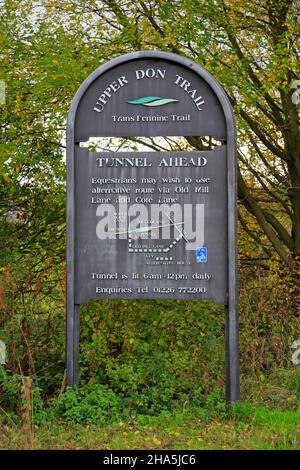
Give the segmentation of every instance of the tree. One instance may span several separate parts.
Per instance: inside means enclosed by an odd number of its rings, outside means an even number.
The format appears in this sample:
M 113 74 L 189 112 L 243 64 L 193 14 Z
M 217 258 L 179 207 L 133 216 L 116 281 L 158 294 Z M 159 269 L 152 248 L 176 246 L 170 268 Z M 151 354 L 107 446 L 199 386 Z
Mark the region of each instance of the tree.
M 34 372 L 33 348 L 37 357 L 44 355 L 40 362 L 48 367 L 49 343 L 51 337 L 55 357 L 61 358 L 63 339 L 61 323 L 56 322 L 55 335 L 52 320 L 64 316 L 64 294 L 63 269 L 65 258 L 65 169 L 64 148 L 66 117 L 71 100 L 83 79 L 101 64 L 123 53 L 144 49 L 161 49 L 190 57 L 212 73 L 226 89 L 238 119 L 239 194 L 240 227 L 246 235 L 244 253 L 255 258 L 247 246 L 249 236 L 268 260 L 276 256 L 281 263 L 274 281 L 276 288 L 284 265 L 289 271 L 300 257 L 300 189 L 299 116 L 293 86 L 299 75 L 299 47 L 296 28 L 299 17 L 298 2 L 285 0 L 258 0 L 246 3 L 239 0 L 146 0 L 142 1 L 120 0 L 0 0 L 0 80 L 5 80 L 7 91 L 6 104 L 0 104 L 0 181 L 1 185 L 0 230 L 1 255 L 0 266 L 0 329 L 4 326 L 10 334 L 9 348 L 23 347 L 28 350 L 25 369 Z M 271 290 L 273 280 L 261 294 L 270 299 L 267 317 L 265 297 L 257 309 L 257 297 L 262 291 L 261 279 L 248 288 L 254 292 L 254 328 L 258 337 L 270 329 L 269 319 L 282 303 L 281 314 L 274 317 L 274 331 L 283 325 L 283 315 L 290 322 L 286 299 L 292 303 L 294 297 L 285 292 L 286 284 L 278 290 L 286 295 L 278 300 Z M 198 150 L 210 144 L 209 140 L 189 138 L 187 143 Z M 18 371 L 23 356 L 9 352 L 14 372 Z M 127 302 L 121 301 L 117 311 L 128 315 Z M 100 307 L 108 314 L 107 326 L 111 328 L 111 307 Z M 185 322 L 184 311 L 176 304 L 175 310 Z M 296 267 L 292 279 L 294 293 L 297 287 Z M 166 328 L 169 332 L 169 304 L 165 304 L 168 311 Z M 186 317 L 190 318 L 191 308 L 197 308 L 189 303 Z M 99 318 L 99 310 L 95 311 L 95 323 Z M 30 328 L 36 328 L 36 333 L 31 335 Z M 203 318 L 212 318 L 209 311 Z M 265 327 L 261 334 L 260 320 Z M 99 365 L 95 354 L 95 369 Z M 281 342 L 276 351 L 282 352 Z M 246 323 L 247 336 L 251 331 Z M 109 335 L 114 352 L 115 344 Z M 157 148 L 157 141 L 149 144 Z M 128 337 L 126 329 L 124 345 Z M 166 145 L 175 145 L 171 140 Z
M 239 209 L 239 218 L 244 229 L 253 234 L 255 242 L 259 239 L 267 257 L 274 252 L 289 267 L 300 255 L 300 152 L 299 117 L 297 105 L 292 98 L 294 81 L 299 77 L 299 47 L 297 31 L 299 4 L 290 0 L 268 0 L 246 3 L 239 0 L 178 0 L 171 2 L 162 0 L 132 1 L 127 0 L 27 1 L 20 2 L 6 1 L 4 7 L 6 24 L 13 21 L 10 26 L 10 34 L 18 33 L 12 50 L 3 54 L 13 53 L 14 65 L 10 63 L 17 75 L 22 75 L 23 90 L 16 93 L 16 106 L 23 106 L 25 102 L 32 104 L 32 89 L 36 91 L 35 108 L 27 111 L 31 130 L 33 121 L 36 128 L 28 141 L 27 156 L 33 147 L 33 134 L 41 146 L 46 132 L 50 141 L 59 147 L 67 109 L 72 95 L 84 77 L 97 65 L 120 54 L 136 50 L 157 48 L 188 56 L 210 71 L 224 87 L 234 107 L 238 121 L 238 156 L 239 160 L 238 183 L 239 200 L 244 209 Z M 256 234 L 248 228 L 254 218 L 260 230 Z M 204 142 L 188 139 L 195 148 L 202 148 Z M 15 121 L 9 132 L 17 132 L 18 125 Z M 42 118 L 32 120 L 33 109 Z M 42 117 L 41 109 L 47 109 L 47 119 Z M 28 92 L 28 82 L 35 84 Z M 20 64 L 16 73 L 16 59 Z M 24 21 L 27 14 L 29 24 Z M 22 6 L 22 20 L 19 13 Z
M 141 1 L 91 0 L 93 1 L 43 2 L 46 7 L 68 19 L 80 17 L 82 24 L 89 24 L 89 40 L 93 46 L 93 54 L 104 48 L 105 59 L 134 50 L 158 48 L 191 57 L 212 73 L 225 88 L 238 117 L 239 139 L 239 165 L 238 178 L 239 200 L 246 209 L 255 219 L 265 240 L 263 247 L 268 256 L 273 249 L 282 261 L 288 265 L 300 255 L 300 145 L 298 108 L 292 99 L 293 90 L 292 84 L 299 76 L 299 46 L 296 28 L 299 17 L 299 4 L 290 0 L 268 0 L 246 3 L 239 0 L 180 0 L 172 2 L 155 0 Z M 242 210 L 238 214 L 241 222 L 247 230 L 248 223 Z M 201 148 L 201 142 L 194 142 L 194 146 Z M 109 31 L 109 37 L 102 33 Z

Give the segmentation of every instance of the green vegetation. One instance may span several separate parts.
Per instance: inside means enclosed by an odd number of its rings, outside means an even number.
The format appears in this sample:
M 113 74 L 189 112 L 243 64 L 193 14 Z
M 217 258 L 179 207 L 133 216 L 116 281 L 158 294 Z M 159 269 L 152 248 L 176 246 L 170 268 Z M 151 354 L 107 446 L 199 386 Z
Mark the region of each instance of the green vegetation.
M 299 113 L 293 82 L 299 78 L 299 50 L 296 31 L 299 2 L 283 0 L 245 2 L 238 0 L 125 1 L 121 0 L 20 0 L 4 0 L 0 7 L 0 80 L 4 80 L 7 91 L 5 103 L 0 104 L 0 338 L 7 346 L 7 361 L 0 369 L 0 448 L 299 448 L 299 366 L 292 363 L 292 343 L 300 338 L 299 326 L 300 186 Z M 79 391 L 65 390 L 64 366 L 65 334 L 65 138 L 66 118 L 71 100 L 82 81 L 101 64 L 121 54 L 143 49 L 158 49 L 185 55 L 211 72 L 225 89 L 233 105 L 238 124 L 239 204 L 239 294 L 242 401 L 229 410 L 224 400 L 224 326 L 222 309 L 208 302 L 158 301 L 115 301 L 91 302 L 81 308 L 81 374 Z M 187 143 L 198 151 L 209 148 L 210 140 L 190 137 Z M 152 149 L 171 150 L 174 143 L 170 139 L 164 143 L 150 142 Z
M 17 426 L 10 416 L 3 416 L 2 433 L 0 440 L 0 449 L 10 448 L 17 449 L 25 448 L 44 449 L 210 449 L 300 449 L 300 410 L 298 406 L 300 395 L 300 376 L 297 370 L 283 371 L 279 370 L 268 378 L 267 382 L 252 385 L 251 391 L 256 400 L 240 402 L 229 408 L 218 391 L 212 392 L 193 406 L 183 407 L 178 406 L 172 411 L 165 410 L 154 416 L 136 413 L 133 409 L 128 415 L 127 404 L 110 390 L 97 384 L 83 387 L 80 391 L 68 390 L 66 394 L 52 400 L 46 409 L 41 409 L 39 401 L 33 413 L 33 422 Z M 243 380 L 243 386 L 247 389 L 249 384 Z
M 0 441 L 0 448 L 100 448 L 104 449 L 131 448 L 178 448 L 293 449 L 300 448 L 300 371 L 299 367 L 286 368 L 272 367 L 275 363 L 270 350 L 264 363 L 264 373 L 259 362 L 255 370 L 251 370 L 251 364 L 243 366 L 242 383 L 242 401 L 229 408 L 224 398 L 224 376 L 223 372 L 224 350 L 221 312 L 209 304 L 178 302 L 157 302 L 155 310 L 151 302 L 141 303 L 140 310 L 144 315 L 136 316 L 136 302 L 109 302 L 102 314 L 97 309 L 96 302 L 89 310 L 88 326 L 85 335 L 90 334 L 89 340 L 82 341 L 82 373 L 80 390 L 68 389 L 62 394 L 63 366 L 61 361 L 46 365 L 30 376 L 14 372 L 0 365 L 0 421 L 3 432 Z M 125 314 L 112 322 L 110 311 L 114 307 Z M 61 349 L 61 344 L 54 338 L 49 348 Z M 242 358 L 244 353 L 248 346 L 247 340 L 242 346 Z M 21 371 L 24 366 L 24 358 L 19 364 Z M 190 321 L 184 320 L 186 310 Z M 33 338 L 38 337 L 37 332 L 33 330 Z M 165 321 L 168 326 L 161 329 Z

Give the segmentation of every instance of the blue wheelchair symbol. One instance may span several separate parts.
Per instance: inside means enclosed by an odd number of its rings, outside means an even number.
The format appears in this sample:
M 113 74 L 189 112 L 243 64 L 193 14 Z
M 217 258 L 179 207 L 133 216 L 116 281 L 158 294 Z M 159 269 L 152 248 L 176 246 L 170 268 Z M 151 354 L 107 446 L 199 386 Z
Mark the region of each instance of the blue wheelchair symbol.
M 196 249 L 197 258 L 197 262 L 207 262 L 207 247 L 200 247 Z

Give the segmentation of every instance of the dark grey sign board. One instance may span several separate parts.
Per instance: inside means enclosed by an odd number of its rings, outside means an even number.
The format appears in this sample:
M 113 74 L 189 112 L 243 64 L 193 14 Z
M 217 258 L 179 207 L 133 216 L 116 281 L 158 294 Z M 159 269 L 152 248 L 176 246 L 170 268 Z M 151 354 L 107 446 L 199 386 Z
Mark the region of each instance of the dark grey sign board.
M 80 87 L 72 103 L 68 120 L 67 143 L 67 345 L 67 384 L 78 385 L 79 353 L 79 305 L 94 299 L 180 299 L 197 300 L 210 299 L 225 306 L 225 315 L 227 398 L 231 403 L 239 399 L 238 328 L 236 286 L 236 140 L 233 113 L 225 92 L 210 74 L 190 60 L 176 55 L 157 51 L 149 51 L 129 54 L 110 61 L 91 74 Z M 80 144 L 94 137 L 131 137 L 136 136 L 209 136 L 220 144 L 208 151 L 179 151 L 93 152 Z
M 127 167 L 112 166 L 116 153 L 91 153 L 85 148 L 77 148 L 75 155 L 75 172 L 76 176 L 75 203 L 77 218 L 75 224 L 75 304 L 82 304 L 91 299 L 117 298 L 166 299 L 170 298 L 185 299 L 211 299 L 220 304 L 227 304 L 228 279 L 227 262 L 226 145 L 209 152 L 138 152 L 117 153 L 119 163 L 130 163 Z M 186 164 L 191 161 L 202 166 L 165 166 L 171 163 Z M 138 163 L 144 166 L 130 166 Z

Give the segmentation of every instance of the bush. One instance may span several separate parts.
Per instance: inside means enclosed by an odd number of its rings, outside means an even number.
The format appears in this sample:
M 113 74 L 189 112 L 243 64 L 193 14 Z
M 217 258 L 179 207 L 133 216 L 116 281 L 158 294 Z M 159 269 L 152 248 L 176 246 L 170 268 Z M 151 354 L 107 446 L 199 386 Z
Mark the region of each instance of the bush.
M 158 301 L 114 301 L 105 301 L 101 303 L 91 303 L 87 306 L 82 307 L 82 316 L 85 321 L 82 326 L 81 345 L 81 377 L 83 383 L 99 383 L 107 385 L 119 396 L 123 398 L 129 414 L 147 414 L 156 415 L 162 412 L 187 407 L 193 400 L 194 393 L 206 395 L 218 386 L 223 387 L 224 356 L 223 313 L 221 309 L 208 302 Z
M 13 420 L 23 419 L 24 408 L 30 409 L 31 420 L 36 424 L 42 424 L 48 416 L 48 411 L 41 397 L 41 391 L 35 380 L 31 380 L 31 378 L 27 376 L 25 377 L 19 374 L 13 374 L 0 365 L 0 411 L 3 416 L 2 421 L 10 424 Z M 26 399 L 22 390 L 25 379 L 30 379 L 29 395 Z
M 21 378 L 18 374 L 10 375 L 3 366 L 0 365 L 0 407 L 5 410 L 5 412 L 13 415 L 17 415 L 18 411 L 21 383 Z
M 53 401 L 52 406 L 55 411 L 56 415 L 64 418 L 68 421 L 74 422 L 80 424 L 107 424 L 115 422 L 121 419 L 122 413 L 122 401 L 115 395 L 113 391 L 109 389 L 105 386 L 100 384 L 95 384 L 93 385 L 87 385 L 83 386 L 79 389 L 67 388 L 66 392 L 58 399 Z

